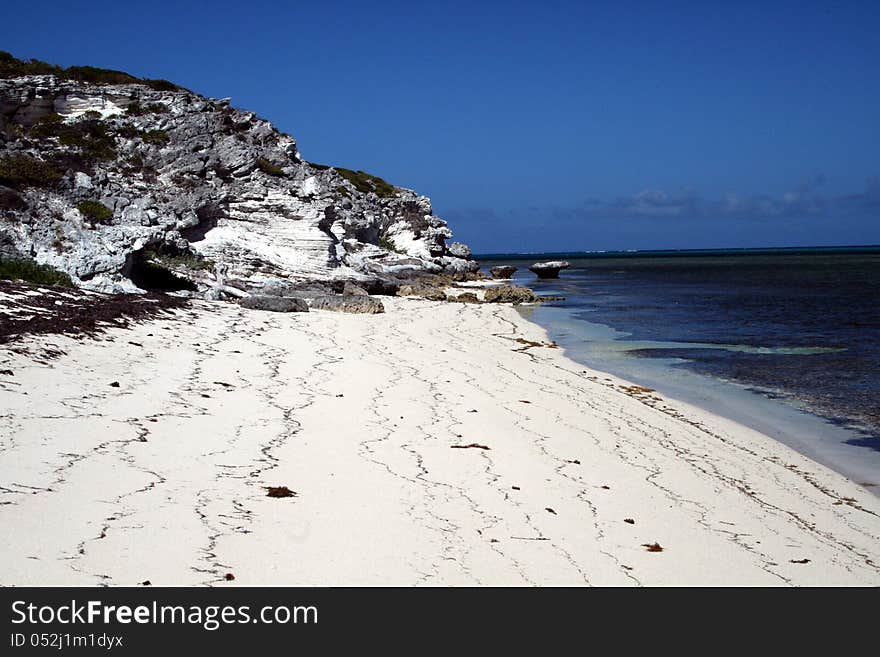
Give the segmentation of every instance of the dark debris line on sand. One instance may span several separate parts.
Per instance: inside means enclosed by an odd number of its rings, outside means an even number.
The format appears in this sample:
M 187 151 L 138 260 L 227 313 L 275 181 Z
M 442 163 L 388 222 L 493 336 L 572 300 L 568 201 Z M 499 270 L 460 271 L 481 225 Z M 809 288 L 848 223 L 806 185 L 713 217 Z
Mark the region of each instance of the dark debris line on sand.
M 155 318 L 175 309 L 183 307 L 188 301 L 183 298 L 154 294 L 127 294 L 113 295 L 92 293 L 74 289 L 45 286 L 35 286 L 0 280 L 0 307 L 3 311 L 0 315 L 0 344 L 9 342 L 19 337 L 37 334 L 60 334 L 92 336 L 108 328 L 126 328 L 133 322 Z

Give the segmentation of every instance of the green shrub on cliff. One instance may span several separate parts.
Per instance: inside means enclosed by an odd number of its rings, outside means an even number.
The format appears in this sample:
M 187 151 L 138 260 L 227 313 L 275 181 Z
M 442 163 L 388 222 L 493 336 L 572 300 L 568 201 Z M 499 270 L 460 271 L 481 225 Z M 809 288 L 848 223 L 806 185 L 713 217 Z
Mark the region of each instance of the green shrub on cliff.
M 54 185 L 62 178 L 64 172 L 49 163 L 25 154 L 8 154 L 0 157 L 0 184 L 17 189 L 28 186 L 47 187 Z
M 391 198 L 396 196 L 396 190 L 390 183 L 379 177 L 359 170 L 355 171 L 343 168 L 334 167 L 339 174 L 354 185 L 357 190 L 363 193 L 373 192 L 378 196 L 382 198 Z
M 379 234 L 378 241 L 378 245 L 383 249 L 403 255 L 406 255 L 406 252 L 398 248 L 392 238 L 388 234 L 383 232 Z
M 136 101 L 129 104 L 126 108 L 126 114 L 133 116 L 140 116 L 149 113 L 168 113 L 169 111 L 167 106 L 161 103 L 150 103 L 145 106 Z
M 170 137 L 166 131 L 162 130 L 151 130 L 144 132 L 141 136 L 143 141 L 148 144 L 165 145 L 170 139 Z
M 140 81 L 156 91 L 175 91 L 184 90 L 184 88 L 167 80 L 161 79 L 145 79 Z
M 52 65 L 35 59 L 26 60 L 20 60 L 16 58 L 9 53 L 4 51 L 0 51 L 0 78 L 6 78 L 23 76 L 28 75 L 54 75 L 61 76 L 65 70 L 61 67 L 56 65 Z
M 140 79 L 122 71 L 86 66 L 73 66 L 65 68 L 35 59 L 23 60 L 18 59 L 8 52 L 0 50 L 0 78 L 10 78 L 31 75 L 53 75 L 62 79 L 74 80 L 96 84 L 144 84 L 157 91 L 172 91 L 185 90 L 182 87 L 166 80 L 158 79 Z
M 116 128 L 116 135 L 119 137 L 131 139 L 140 136 L 140 131 L 132 125 L 126 124 Z
M 127 73 L 111 69 L 106 69 L 89 66 L 72 66 L 64 70 L 63 74 L 64 78 L 96 84 L 127 84 L 140 82 L 139 79 Z
M 57 136 L 60 129 L 63 123 L 63 117 L 56 112 L 52 112 L 39 118 L 33 126 L 29 129 L 28 134 L 32 137 L 40 139 Z
M 73 283 L 67 274 L 47 265 L 40 265 L 30 260 L 18 259 L 0 259 L 0 280 L 21 280 L 31 283 L 43 285 L 51 285 L 67 287 L 73 287 Z
M 60 144 L 78 147 L 87 157 L 99 160 L 111 160 L 116 158 L 115 139 L 102 121 L 94 119 L 88 119 L 69 124 L 63 124 L 59 133 L 59 140 Z
M 144 254 L 148 260 L 154 260 L 166 268 L 183 267 L 194 270 L 213 270 L 216 265 L 213 261 L 197 254 L 189 253 L 184 253 L 172 255 L 165 253 L 160 253 L 154 249 L 146 250 Z
M 78 203 L 76 207 L 84 217 L 88 219 L 93 223 L 107 224 L 113 218 L 113 211 L 101 203 L 96 201 L 86 200 Z
M 366 193 L 373 192 L 381 198 L 392 198 L 396 196 L 397 192 L 395 187 L 380 177 L 365 172 L 361 170 L 351 170 L 346 168 L 329 166 L 312 162 L 307 162 L 308 165 L 319 171 L 324 171 L 332 169 L 352 184 L 359 192 Z
M 40 118 L 37 122 L 29 131 L 29 136 L 41 139 L 58 138 L 60 144 L 79 148 L 85 157 L 96 160 L 110 160 L 116 157 L 115 139 L 105 123 L 100 118 L 96 118 L 93 113 L 85 113 L 87 118 L 71 123 L 64 122 L 61 116 L 54 112 Z
M 269 161 L 260 157 L 256 162 L 258 168 L 266 174 L 276 177 L 283 177 L 285 174 L 281 168 Z
M 26 209 L 28 205 L 16 190 L 1 186 L 0 187 L 0 211 L 5 210 L 21 210 Z

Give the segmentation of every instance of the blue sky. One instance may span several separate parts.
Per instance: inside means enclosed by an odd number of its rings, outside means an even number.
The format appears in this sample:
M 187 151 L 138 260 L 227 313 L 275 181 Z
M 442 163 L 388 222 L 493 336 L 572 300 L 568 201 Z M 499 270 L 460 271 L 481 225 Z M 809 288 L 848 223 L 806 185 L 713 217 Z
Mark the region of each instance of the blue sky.
M 167 78 L 208 96 L 231 96 L 235 105 L 256 111 L 296 138 L 306 160 L 367 170 L 428 195 L 459 238 L 481 252 L 880 243 L 880 2 L 434 2 L 186 2 L 116 2 L 16 3 L 0 25 L 0 50 L 64 65 L 85 64 L 121 69 L 140 76 Z

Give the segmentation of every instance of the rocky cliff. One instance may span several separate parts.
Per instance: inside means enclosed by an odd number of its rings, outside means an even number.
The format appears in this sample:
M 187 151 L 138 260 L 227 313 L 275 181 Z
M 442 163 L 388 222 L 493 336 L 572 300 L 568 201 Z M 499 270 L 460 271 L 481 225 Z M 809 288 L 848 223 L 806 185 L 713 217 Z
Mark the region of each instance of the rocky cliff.
M 229 99 L 209 99 L 164 81 L 142 80 L 118 72 L 87 68 L 65 69 L 20 61 L 0 52 L 0 257 L 25 257 L 67 272 L 76 284 L 89 289 L 116 292 L 175 286 L 202 290 L 214 284 L 216 269 L 226 270 L 227 284 L 250 291 L 283 280 L 301 281 L 380 280 L 409 272 L 468 273 L 478 268 L 465 244 L 446 244 L 452 233 L 444 221 L 433 214 L 429 199 L 364 172 L 313 164 L 301 158 L 295 140 L 252 112 L 232 108 Z

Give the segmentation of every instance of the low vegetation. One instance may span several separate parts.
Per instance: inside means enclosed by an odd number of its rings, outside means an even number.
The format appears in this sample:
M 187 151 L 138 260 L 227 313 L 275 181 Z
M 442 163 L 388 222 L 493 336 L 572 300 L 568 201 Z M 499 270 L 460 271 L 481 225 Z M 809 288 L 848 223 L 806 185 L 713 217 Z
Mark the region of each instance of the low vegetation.
M 103 204 L 97 201 L 87 200 L 78 203 L 76 207 L 84 217 L 93 223 L 104 224 L 109 223 L 113 216 L 113 211 Z
M 170 141 L 170 137 L 166 131 L 162 130 L 149 130 L 141 134 L 141 137 L 144 143 L 159 145 L 164 145 Z
M 144 162 L 142 157 L 138 154 L 134 154 L 125 158 L 125 163 L 129 166 L 136 170 L 141 170 L 144 166 Z
M 143 79 L 141 82 L 145 84 L 155 91 L 177 91 L 184 90 L 184 88 L 169 81 L 164 79 Z
M 283 177 L 285 174 L 282 168 L 263 158 L 259 158 L 256 162 L 257 166 L 260 170 L 268 175 L 275 177 Z
M 67 274 L 47 265 L 41 265 L 31 260 L 19 259 L 0 259 L 0 280 L 20 280 L 30 283 L 42 285 L 50 285 L 68 287 L 73 287 L 73 283 Z
M 64 172 L 52 164 L 25 154 L 10 154 L 0 156 L 0 184 L 16 189 L 30 186 L 47 187 L 54 185 L 62 178 Z
M 27 204 L 17 191 L 6 187 L 0 186 L 0 210 L 21 210 L 27 208 Z
M 140 136 L 142 132 L 134 126 L 130 124 L 124 124 L 126 125 L 119 126 L 116 130 L 116 136 L 123 138 L 132 139 Z
M 396 189 L 389 183 L 381 178 L 359 170 L 357 171 L 341 168 L 336 168 L 336 171 L 347 180 L 353 184 L 357 190 L 364 193 L 373 192 L 378 196 L 382 198 L 391 198 L 396 196 Z
M 386 250 L 394 252 L 403 255 L 407 254 L 406 252 L 398 248 L 395 243 L 390 236 L 386 233 L 380 233 L 378 240 L 378 245 L 382 248 Z
M 53 75 L 59 78 L 97 84 L 144 84 L 157 91 L 175 91 L 184 89 L 166 80 L 141 79 L 124 72 L 111 69 L 106 69 L 89 66 L 73 66 L 66 68 L 35 59 L 23 60 L 18 59 L 6 51 L 0 51 L 0 78 L 10 78 L 31 75 Z
M 193 270 L 213 270 L 215 265 L 214 261 L 193 253 L 185 253 L 172 255 L 158 252 L 154 250 L 147 250 L 144 254 L 146 260 L 150 261 L 154 261 L 167 268 L 172 268 L 181 267 Z
M 19 60 L 9 53 L 4 51 L 0 51 L 0 78 L 8 78 L 29 75 L 55 75 L 61 77 L 65 70 L 59 66 L 46 63 L 36 59 L 24 60 Z
M 126 114 L 133 116 L 140 116 L 146 114 L 159 114 L 168 113 L 169 111 L 168 107 L 161 103 L 151 103 L 143 105 L 136 101 L 129 104 L 126 108 Z
M 51 160 L 51 165 L 61 172 L 65 172 L 69 170 L 76 172 L 82 172 L 90 176 L 94 175 L 93 160 L 82 153 L 78 151 L 60 151 L 53 154 Z
M 42 139 L 53 137 L 57 137 L 63 125 L 63 117 L 59 114 L 55 112 L 50 113 L 38 118 L 35 124 L 28 130 L 28 135 L 35 138 Z
M 61 116 L 53 112 L 40 118 L 28 132 L 29 136 L 39 139 L 57 138 L 60 144 L 78 148 L 86 158 L 97 160 L 111 160 L 117 158 L 114 135 L 100 118 L 89 117 L 71 123 L 65 122 Z
M 396 196 L 397 192 L 395 187 L 380 177 L 367 173 L 361 170 L 352 170 L 340 167 L 333 167 L 326 165 L 308 162 L 311 167 L 317 170 L 322 171 L 333 169 L 354 186 L 359 192 L 364 193 L 372 192 L 381 198 L 392 198 Z
M 89 66 L 73 66 L 63 70 L 61 77 L 68 79 L 96 84 L 123 84 L 140 82 L 139 79 L 124 72 L 111 69 L 106 69 Z

